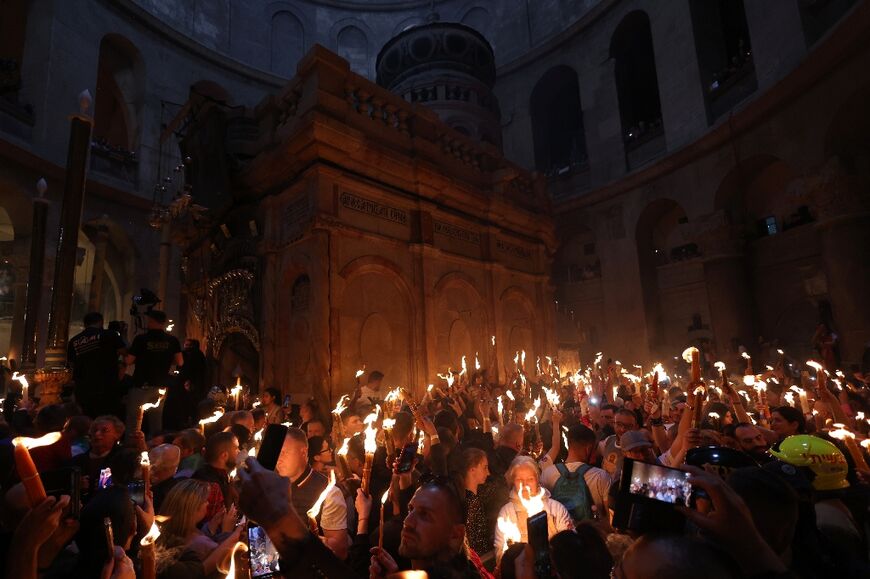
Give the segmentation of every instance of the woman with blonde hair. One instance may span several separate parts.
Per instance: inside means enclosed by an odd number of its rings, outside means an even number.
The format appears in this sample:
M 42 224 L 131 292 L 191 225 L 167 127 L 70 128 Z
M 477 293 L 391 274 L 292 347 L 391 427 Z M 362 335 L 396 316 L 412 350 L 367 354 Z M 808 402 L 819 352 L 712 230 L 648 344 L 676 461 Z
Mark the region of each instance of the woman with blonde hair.
M 540 486 L 540 469 L 537 462 L 529 456 L 517 456 L 511 463 L 505 477 L 511 488 L 510 501 L 501 508 L 497 518 L 503 523 L 498 524 L 495 530 L 495 551 L 498 561 L 506 549 L 508 539 L 504 529 L 517 527 L 520 537 L 519 542 L 514 538 L 514 542 L 528 543 L 529 539 L 527 522 L 530 517 L 542 511 L 547 514 L 548 539 L 562 531 L 575 529 L 572 520 L 564 505 L 551 498 L 548 490 Z
M 218 567 L 238 540 L 243 525 L 235 526 L 235 509 L 219 515 L 209 522 L 209 526 L 218 527 L 222 534 L 230 533 L 220 543 L 216 543 L 198 528 L 207 511 L 210 488 L 209 483 L 191 479 L 186 479 L 178 482 L 167 494 L 160 509 L 160 514 L 169 518 L 161 525 L 161 534 L 157 541 L 157 576 L 164 579 L 172 577 L 189 576 L 190 571 L 201 569 L 200 575 L 210 576 L 219 571 Z

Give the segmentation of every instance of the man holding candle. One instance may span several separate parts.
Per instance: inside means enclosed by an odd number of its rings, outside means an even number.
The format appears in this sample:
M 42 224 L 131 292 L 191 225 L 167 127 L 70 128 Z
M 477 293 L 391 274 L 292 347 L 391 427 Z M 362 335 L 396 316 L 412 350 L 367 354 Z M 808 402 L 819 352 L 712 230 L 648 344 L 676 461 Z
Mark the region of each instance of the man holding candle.
M 80 467 L 82 475 L 82 501 L 87 502 L 96 491 L 101 470 L 107 468 L 115 454 L 120 450 L 119 442 L 125 431 L 124 424 L 116 417 L 112 415 L 105 415 L 94 419 L 89 432 L 91 445 L 89 452 L 78 455 L 72 459 L 72 465 Z
M 326 476 L 313 470 L 308 461 L 308 439 L 301 429 L 289 427 L 275 469 L 277 473 L 290 479 L 291 483 L 291 502 L 297 513 L 307 513 L 327 486 L 328 482 Z M 347 530 L 347 507 L 341 489 L 334 487 L 325 499 L 321 509 L 319 524 L 325 542 L 339 558 L 346 559 L 350 544 L 350 540 Z

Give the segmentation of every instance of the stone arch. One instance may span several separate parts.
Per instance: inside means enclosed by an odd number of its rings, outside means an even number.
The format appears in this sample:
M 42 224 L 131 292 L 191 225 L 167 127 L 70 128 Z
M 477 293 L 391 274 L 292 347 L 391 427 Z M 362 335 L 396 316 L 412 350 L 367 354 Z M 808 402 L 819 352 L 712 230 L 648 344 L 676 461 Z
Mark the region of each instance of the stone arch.
M 774 234 L 798 225 L 812 221 L 812 217 L 808 206 L 801 204 L 800 200 L 789 192 L 798 175 L 784 160 L 772 155 L 759 155 L 744 160 L 733 167 L 720 183 L 715 195 L 715 209 L 724 211 L 730 223 L 743 225 L 750 237 L 756 238 Z
M 369 40 L 370 36 L 365 25 L 355 20 L 346 20 L 337 24 L 337 30 L 334 36 L 337 54 L 348 61 L 352 71 L 363 76 L 370 76 L 370 70 L 371 66 Z
M 391 261 L 378 256 L 363 256 L 347 264 L 339 273 L 343 281 L 337 295 L 333 300 L 333 306 L 338 312 L 338 339 L 333 347 L 338 350 L 339 366 L 346 374 L 365 364 L 369 371 L 378 370 L 385 374 L 386 383 L 392 385 L 413 386 L 415 377 L 414 361 L 415 341 L 415 314 L 410 287 L 401 269 Z M 380 346 L 376 349 L 371 347 L 372 340 Z M 336 373 L 334 381 L 343 379 Z
M 297 16 L 290 11 L 282 9 L 271 16 L 270 40 L 270 70 L 276 74 L 289 78 L 295 74 L 297 64 L 304 54 L 305 50 L 305 41 L 303 24 Z
M 135 153 L 139 145 L 141 129 L 141 114 L 144 103 L 145 83 L 145 68 L 140 52 L 130 40 L 118 34 L 109 34 L 103 37 L 100 44 L 95 101 L 93 138 L 96 143 L 112 150 L 121 150 Z M 94 150 L 99 151 L 103 148 L 98 146 Z
M 627 149 L 635 148 L 643 144 L 646 139 L 662 131 L 662 117 L 656 65 L 649 17 L 644 11 L 636 10 L 627 14 L 621 21 L 612 35 L 610 47 L 610 57 L 615 60 L 615 78 L 623 136 Z
M 449 367 L 458 368 L 463 355 L 468 356 L 469 364 L 477 351 L 482 365 L 487 366 L 490 349 L 488 343 L 491 325 L 487 315 L 486 306 L 473 278 L 464 272 L 454 271 L 442 276 L 435 285 L 435 312 L 436 354 L 437 366 L 440 370 Z
M 526 351 L 526 370 L 533 373 L 536 356 L 540 354 L 538 341 L 540 333 L 538 326 L 534 302 L 523 289 L 516 286 L 510 286 L 503 291 L 499 298 L 499 313 L 501 320 L 501 330 L 498 345 L 501 358 L 509 373 L 512 369 L 512 361 L 517 351 Z
M 667 353 L 668 348 L 675 349 L 685 344 L 688 338 L 686 331 L 696 314 L 707 313 L 706 297 L 703 306 L 704 312 L 688 312 L 679 320 L 674 320 L 674 315 L 683 315 L 663 306 L 664 295 L 659 274 L 668 272 L 659 268 L 676 266 L 699 257 L 700 253 L 698 246 L 693 243 L 687 227 L 686 212 L 680 204 L 672 199 L 660 198 L 649 203 L 638 219 L 635 235 L 649 351 L 654 355 Z M 670 320 L 665 320 L 665 309 Z M 671 276 L 680 279 L 679 274 Z M 665 287 L 671 285 L 666 282 Z
M 572 167 L 579 167 L 587 161 L 586 143 L 580 95 L 578 76 L 574 69 L 565 65 L 558 65 L 545 72 L 538 81 L 532 91 L 530 99 L 530 108 L 536 167 L 540 172 L 550 175 L 568 173 Z

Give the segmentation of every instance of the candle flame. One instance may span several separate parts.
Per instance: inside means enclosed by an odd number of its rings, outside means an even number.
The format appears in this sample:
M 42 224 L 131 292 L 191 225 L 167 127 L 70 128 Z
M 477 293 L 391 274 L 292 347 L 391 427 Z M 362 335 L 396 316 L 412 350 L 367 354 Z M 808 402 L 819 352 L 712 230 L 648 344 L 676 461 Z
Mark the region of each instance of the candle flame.
M 856 420 L 864 420 L 865 418 L 865 413 L 862 411 L 858 411 L 856 414 Z
M 308 517 L 315 519 L 320 513 L 322 506 L 330 491 L 334 488 L 336 483 L 335 470 L 330 470 L 329 480 L 328 484 L 324 489 L 314 504 L 307 512 Z
M 237 469 L 238 467 L 234 468 L 229 472 L 229 479 L 231 480 L 235 480 L 237 473 Z M 249 451 L 249 456 L 251 456 L 250 452 Z
M 337 452 L 338 455 L 343 456 L 347 456 L 349 449 L 349 445 L 350 437 L 348 437 L 344 439 L 344 440 L 341 447 L 340 448 Z
M 505 541 L 502 547 L 502 552 L 506 552 L 510 545 L 522 542 L 521 534 L 517 525 L 512 521 L 506 518 L 499 517 L 497 521 L 497 527 L 504 537 Z
M 356 379 L 360 378 L 364 373 L 365 372 L 364 369 L 360 369 L 356 371 L 355 376 Z
M 695 347 L 690 347 L 685 349 L 682 354 L 682 358 L 688 363 L 692 363 L 693 358 L 693 354 L 698 353 L 698 349 Z
M 505 393 L 508 398 L 512 401 L 515 401 L 515 398 L 511 390 L 507 390 Z
M 380 405 L 376 405 L 375 410 L 366 417 L 363 422 L 366 426 L 364 433 L 365 434 L 364 445 L 365 452 L 368 454 L 374 454 L 377 449 L 376 437 L 378 429 L 372 425 L 377 421 L 380 410 Z
M 384 505 L 386 504 L 389 494 L 389 487 L 388 487 L 383 494 L 381 500 L 381 504 Z
M 213 423 L 217 421 L 224 413 L 224 409 L 217 409 L 211 417 L 205 418 L 199 421 L 199 424 L 202 425 Z
M 334 414 L 341 415 L 348 408 L 350 399 L 349 395 L 346 394 L 341 396 L 333 412 Z
M 61 432 L 53 432 L 44 435 L 38 438 L 22 437 L 24 436 L 15 437 L 12 442 L 14 446 L 23 446 L 29 450 L 34 448 L 51 445 L 57 442 L 61 437 Z
M 461 359 L 461 371 L 459 375 L 460 377 L 464 375 L 467 375 L 467 366 L 466 357 L 464 354 Z
M 481 367 L 480 364 L 478 356 L 478 352 L 475 352 L 475 370 L 478 371 L 479 371 Z
M 745 351 L 741 353 L 741 355 L 742 357 L 747 360 L 751 360 L 751 357 L 749 353 Z
M 846 426 L 840 423 L 836 423 L 833 425 L 836 429 L 829 431 L 829 435 L 832 437 L 840 440 L 853 439 L 855 438 L 855 434 L 849 430 L 844 427 Z
M 748 386 L 752 386 L 754 385 L 756 380 L 754 375 L 746 375 L 743 377 L 743 381 L 744 385 Z
M 429 384 L 427 388 L 427 393 L 428 391 L 430 394 L 434 387 L 434 384 Z
M 824 370 L 823 366 L 821 364 L 814 360 L 809 360 L 805 363 L 816 370 L 816 372 L 820 372 Z
M 499 418 L 499 420 L 501 420 L 503 416 L 503 398 L 504 397 L 500 396 L 497 399 L 497 406 Z
M 776 350 L 778 354 L 782 356 L 783 354 L 784 356 L 784 351 L 782 349 L 778 349 Z
M 452 387 L 454 381 L 454 377 L 452 371 L 452 369 L 448 368 L 448 372 L 445 374 L 437 374 L 437 378 L 438 377 L 446 381 L 448 387 Z
M 140 541 L 140 545 L 145 546 L 154 544 L 159 537 L 160 536 L 160 532 L 155 520 L 153 521 L 149 531 Z
M 229 569 L 227 572 L 225 579 L 236 579 L 236 573 L 235 558 L 236 552 L 240 550 L 244 552 L 249 550 L 246 544 L 242 542 L 237 542 L 234 546 L 230 554 L 230 560 Z M 218 569 L 219 572 L 223 570 Z
M 158 408 L 160 404 L 164 398 L 166 393 L 166 388 L 162 388 L 158 390 L 159 397 L 157 401 L 153 403 L 147 403 L 143 404 L 140 408 L 144 412 L 148 410 Z
M 870 439 L 865 439 L 860 442 L 860 445 L 864 447 L 866 450 L 870 451 Z
M 516 366 L 517 365 L 519 364 L 519 351 L 516 351 L 516 352 L 515 356 L 513 360 Z
M 718 413 L 714 412 L 710 412 L 709 414 L 708 412 L 708 417 L 718 420 L 720 419 L 720 415 Z
M 492 346 L 495 346 L 496 344 L 496 339 L 494 335 L 492 335 L 491 338 L 491 342 Z
M 262 441 L 263 435 L 265 428 L 262 428 L 253 434 L 253 440 L 258 443 Z
M 596 366 L 600 364 L 603 359 L 603 352 L 598 352 L 597 354 L 596 352 L 596 357 L 594 363 Z
M 787 402 L 790 406 L 795 406 L 794 394 L 791 392 L 784 392 L 784 397 Z
M 523 351 L 522 349 L 520 359 L 521 365 L 523 368 L 525 367 L 526 353 L 524 349 Z
M 149 455 L 147 451 L 142 451 L 140 457 L 140 466 L 150 466 L 150 459 Z
M 560 396 L 554 391 L 546 387 L 542 387 L 549 404 L 555 408 L 560 404 Z
M 395 424 L 396 420 L 391 418 L 385 418 L 383 421 L 382 426 L 385 431 L 388 430 L 392 430 Z
M 725 371 L 727 366 L 723 363 L 725 362 L 718 361 L 714 363 L 714 367 L 720 372 Z
M 21 385 L 24 392 L 29 388 L 29 384 L 26 378 L 26 376 L 15 371 L 12 376 L 12 380 L 18 381 Z
M 518 495 L 520 502 L 526 511 L 528 517 L 531 517 L 538 513 L 542 512 L 544 509 L 543 499 L 545 494 L 544 489 L 539 487 L 539 490 L 537 494 L 532 496 L 530 488 L 522 483 L 520 483 Z M 524 495 L 530 495 L 527 500 Z

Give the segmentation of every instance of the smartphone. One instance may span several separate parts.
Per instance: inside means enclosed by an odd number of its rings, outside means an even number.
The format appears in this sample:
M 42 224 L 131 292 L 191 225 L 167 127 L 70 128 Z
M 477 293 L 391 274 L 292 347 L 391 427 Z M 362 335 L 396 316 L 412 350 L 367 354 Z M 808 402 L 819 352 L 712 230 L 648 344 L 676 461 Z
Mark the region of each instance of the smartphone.
M 100 469 L 100 473 L 97 487 L 100 489 L 108 488 L 111 484 L 111 480 L 112 476 L 111 468 Z
M 614 528 L 634 531 L 639 533 L 666 532 L 680 533 L 685 529 L 686 517 L 678 509 L 678 505 L 689 506 L 692 496 L 693 490 L 688 480 L 688 473 L 677 469 L 632 460 L 625 457 L 614 509 L 612 524 Z
M 677 469 L 625 459 L 621 485 L 626 488 L 630 495 L 644 498 L 654 501 L 675 505 L 689 506 L 693 489 L 688 480 L 690 473 Z
M 247 529 L 247 539 L 249 550 L 250 572 L 253 579 L 280 577 L 280 562 L 278 552 L 263 528 L 250 522 Z
M 40 475 L 47 495 L 55 497 L 59 499 L 61 495 L 66 495 L 70 496 L 69 516 L 73 518 L 78 519 L 81 507 L 81 470 L 77 467 L 67 467 L 45 472 Z
M 402 449 L 399 462 L 396 468 L 398 473 L 406 473 L 412 470 L 414 460 L 416 456 L 418 447 L 416 442 L 412 442 L 405 445 Z
M 288 428 L 279 424 L 269 424 L 266 428 L 260 448 L 257 455 L 257 461 L 265 468 L 269 470 L 274 470 L 283 446 Z
M 528 518 L 527 523 L 529 545 L 532 547 L 535 555 L 535 561 L 534 565 L 536 577 L 548 577 L 552 576 L 550 565 L 548 530 L 548 516 L 545 510 Z
M 137 479 L 127 483 L 127 489 L 130 495 L 132 502 L 136 505 L 142 507 L 144 506 L 145 490 L 145 482 L 141 479 Z

